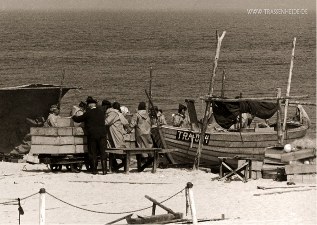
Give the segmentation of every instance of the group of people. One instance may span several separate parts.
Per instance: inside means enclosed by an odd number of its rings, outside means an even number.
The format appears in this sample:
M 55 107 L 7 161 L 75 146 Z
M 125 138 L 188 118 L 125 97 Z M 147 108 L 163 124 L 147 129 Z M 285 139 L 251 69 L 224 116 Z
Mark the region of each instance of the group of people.
M 151 136 L 151 130 L 152 122 L 146 107 L 146 103 L 144 101 L 139 103 L 137 112 L 131 118 L 127 118 L 128 111 L 125 107 L 121 107 L 119 102 L 114 102 L 112 103 L 107 100 L 103 100 L 101 106 L 97 105 L 97 101 L 91 97 L 88 97 L 85 104 L 81 102 L 72 112 L 72 117 L 73 121 L 79 123 L 84 122 L 85 130 L 87 134 L 88 148 L 88 155 L 92 173 L 97 175 L 97 167 L 98 163 L 97 156 L 101 155 L 101 163 L 104 175 L 105 173 L 105 154 L 104 150 L 107 146 L 113 148 L 124 148 L 125 144 L 124 135 L 135 130 L 135 135 L 137 147 L 142 148 L 149 148 L 153 147 L 153 144 Z
M 112 103 L 107 100 L 103 100 L 101 105 L 97 105 L 97 100 L 90 96 L 88 96 L 85 102 L 81 101 L 78 106 L 73 106 L 71 113 L 71 117 L 75 123 L 84 123 L 85 131 L 87 135 L 88 153 L 88 157 L 90 164 L 91 172 L 97 175 L 98 155 L 100 155 L 101 161 L 101 165 L 103 169 L 103 173 L 105 173 L 105 154 L 104 150 L 106 147 L 115 148 L 125 148 L 125 142 L 124 135 L 133 131 L 135 131 L 135 138 L 137 147 L 142 148 L 152 148 L 153 144 L 151 134 L 151 127 L 165 125 L 167 124 L 165 117 L 162 112 L 162 110 L 155 106 L 149 110 L 147 110 L 146 103 L 141 101 L 139 104 L 136 113 L 132 115 L 126 107 L 120 105 L 120 103 L 116 101 Z M 173 115 L 173 126 L 180 127 L 189 127 L 189 117 L 184 113 L 187 109 L 185 105 L 180 104 L 179 109 L 177 114 Z M 60 111 L 58 105 L 52 105 L 50 109 L 50 113 L 44 125 L 44 126 L 53 127 L 57 126 L 57 120 L 60 116 Z M 147 156 L 144 155 L 140 157 L 144 160 Z M 113 166 L 117 166 L 117 162 L 113 162 Z

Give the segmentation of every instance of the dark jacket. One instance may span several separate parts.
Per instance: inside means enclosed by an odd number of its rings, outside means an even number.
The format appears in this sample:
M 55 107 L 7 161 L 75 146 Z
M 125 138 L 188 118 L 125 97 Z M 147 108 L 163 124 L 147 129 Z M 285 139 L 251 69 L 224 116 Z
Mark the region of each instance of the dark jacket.
M 99 108 L 94 108 L 86 111 L 83 115 L 79 116 L 73 116 L 72 119 L 76 122 L 84 122 L 85 124 L 85 129 L 87 133 L 87 135 L 92 137 L 97 138 L 105 136 L 106 132 L 105 127 L 105 119 L 104 112 Z

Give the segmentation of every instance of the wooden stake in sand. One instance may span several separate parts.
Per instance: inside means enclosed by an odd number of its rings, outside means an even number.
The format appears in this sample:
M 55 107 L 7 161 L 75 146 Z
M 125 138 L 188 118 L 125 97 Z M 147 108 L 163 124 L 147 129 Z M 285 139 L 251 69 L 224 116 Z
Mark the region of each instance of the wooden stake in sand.
M 186 187 L 188 191 L 190 207 L 191 211 L 192 219 L 192 223 L 193 225 L 197 225 L 198 223 L 196 211 L 194 199 L 193 190 L 192 191 L 193 184 L 190 182 L 188 182 Z
M 40 194 L 40 200 L 39 209 L 40 207 L 39 214 L 39 225 L 45 225 L 45 192 L 46 194 L 45 188 L 41 188 L 39 192 Z
M 200 160 L 202 148 L 203 144 L 208 121 L 211 103 L 211 101 L 207 101 L 204 115 L 203 122 L 201 130 L 199 142 L 196 155 L 195 157 L 193 169 L 199 169 Z M 214 87 L 214 82 L 216 74 L 221 45 L 223 39 L 226 33 L 226 31 L 224 31 L 220 37 L 217 33 L 217 47 L 214 62 L 213 67 L 213 71 L 210 82 L 209 86 L 209 90 L 208 95 L 211 96 L 213 95 Z
M 287 90 L 286 97 L 289 97 L 290 91 L 291 81 L 292 77 L 293 63 L 295 56 L 295 51 L 296 37 L 294 37 L 293 44 L 292 54 L 290 68 L 288 82 L 287 86 Z M 282 135 L 281 144 L 283 144 L 285 136 L 286 126 L 287 114 L 288 108 L 288 104 L 289 100 L 287 99 L 286 98 L 285 105 L 284 116 L 283 127 L 283 131 Z

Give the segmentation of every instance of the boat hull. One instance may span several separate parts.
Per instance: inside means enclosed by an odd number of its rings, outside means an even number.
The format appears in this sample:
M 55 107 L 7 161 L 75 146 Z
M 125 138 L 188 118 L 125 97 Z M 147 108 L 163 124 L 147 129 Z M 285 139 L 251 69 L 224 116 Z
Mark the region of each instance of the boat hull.
M 209 166 L 219 165 L 219 161 L 218 157 L 242 157 L 253 158 L 260 161 L 264 160 L 265 147 L 278 146 L 277 132 L 273 130 L 271 131 L 245 132 L 216 132 L 206 133 L 205 143 L 202 149 L 200 162 Z M 166 144 L 168 148 L 177 148 L 178 151 L 172 153 L 174 160 L 178 163 L 193 163 L 198 147 L 198 133 L 194 134 L 188 129 L 163 125 L 162 130 Z M 287 131 L 285 137 L 285 143 L 290 143 L 305 136 L 308 128 L 307 126 L 299 126 L 301 127 L 294 128 Z

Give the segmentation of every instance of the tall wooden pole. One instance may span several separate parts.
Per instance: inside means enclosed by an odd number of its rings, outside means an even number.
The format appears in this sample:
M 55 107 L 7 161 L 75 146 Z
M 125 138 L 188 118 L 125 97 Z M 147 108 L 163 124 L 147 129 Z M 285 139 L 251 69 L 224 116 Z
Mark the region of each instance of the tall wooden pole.
M 282 141 L 282 137 L 281 120 L 281 98 L 280 100 L 281 96 L 281 88 L 277 88 L 277 102 L 278 106 L 277 115 L 277 130 L 278 142 L 279 144 L 283 144 Z
M 150 67 L 150 74 L 149 89 L 149 97 L 152 98 L 152 77 L 153 69 L 154 68 Z
M 294 37 L 293 44 L 291 60 L 289 75 L 288 79 L 287 90 L 286 97 L 289 97 L 291 84 L 292 74 L 293 68 L 293 64 L 295 56 L 295 49 L 296 41 L 296 37 Z M 287 118 L 288 104 L 289 100 L 287 99 L 286 98 L 285 105 L 284 113 L 283 130 L 281 142 L 283 144 L 285 137 Z
M 199 142 L 195 158 L 194 162 L 193 169 L 199 169 L 200 160 L 202 148 L 206 131 L 209 113 L 211 105 L 211 101 L 207 101 L 205 110 L 204 115 L 202 127 L 201 129 Z M 210 82 L 208 94 L 210 96 L 212 96 L 214 89 L 214 82 L 216 74 L 221 45 L 223 39 L 226 33 L 226 31 L 223 31 L 222 35 L 220 37 L 217 33 L 217 47 L 213 65 L 213 71 Z
M 225 84 L 225 72 L 223 69 L 222 83 L 221 96 L 223 98 L 224 98 L 224 94 Z

